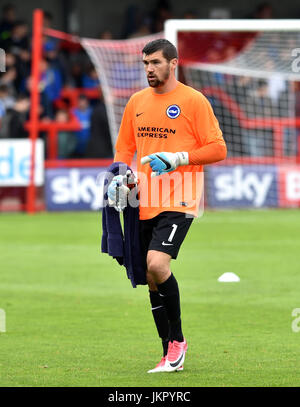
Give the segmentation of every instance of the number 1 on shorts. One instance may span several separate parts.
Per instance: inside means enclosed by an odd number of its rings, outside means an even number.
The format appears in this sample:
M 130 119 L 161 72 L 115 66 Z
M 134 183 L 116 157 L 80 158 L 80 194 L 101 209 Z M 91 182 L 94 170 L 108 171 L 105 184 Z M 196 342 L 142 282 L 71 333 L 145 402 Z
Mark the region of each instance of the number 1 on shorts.
M 178 225 L 174 224 L 172 226 L 172 230 L 169 236 L 168 241 L 171 242 L 173 240 L 175 232 L 176 232 Z

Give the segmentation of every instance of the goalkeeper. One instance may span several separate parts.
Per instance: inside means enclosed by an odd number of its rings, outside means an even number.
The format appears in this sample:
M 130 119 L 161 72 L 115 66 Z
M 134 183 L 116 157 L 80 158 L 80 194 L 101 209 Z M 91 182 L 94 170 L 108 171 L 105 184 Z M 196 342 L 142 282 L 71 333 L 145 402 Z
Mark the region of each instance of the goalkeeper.
M 194 174 L 203 172 L 203 165 L 216 162 L 225 159 L 227 151 L 218 122 L 208 101 L 203 94 L 178 81 L 175 76 L 175 70 L 178 62 L 177 49 L 166 39 L 158 39 L 147 44 L 142 51 L 144 68 L 150 86 L 134 94 L 127 103 L 123 116 L 116 145 L 115 161 L 121 161 L 130 166 L 135 152 L 137 153 L 137 166 L 139 182 L 140 206 L 140 237 L 147 274 L 151 307 L 158 334 L 162 341 L 163 353 L 161 360 L 149 373 L 182 370 L 187 348 L 187 343 L 182 331 L 179 289 L 176 279 L 170 269 L 171 259 L 176 259 L 181 245 L 195 216 L 197 217 L 201 191 L 197 187 L 197 179 Z M 158 181 L 172 175 L 177 175 L 182 181 L 187 173 L 192 175 L 189 179 L 192 196 L 178 200 L 178 188 L 182 190 L 180 183 L 170 182 L 169 188 L 163 188 Z M 110 201 L 120 212 L 126 205 L 126 196 L 130 189 L 113 181 L 108 190 Z M 159 194 L 153 194 L 152 183 L 159 184 Z

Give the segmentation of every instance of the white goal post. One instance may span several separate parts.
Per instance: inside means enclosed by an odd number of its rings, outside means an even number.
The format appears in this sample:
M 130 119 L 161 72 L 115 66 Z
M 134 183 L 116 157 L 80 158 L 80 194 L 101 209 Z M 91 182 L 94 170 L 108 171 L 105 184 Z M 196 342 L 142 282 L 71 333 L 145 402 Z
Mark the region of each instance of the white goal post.
M 245 31 L 294 31 L 299 32 L 300 28 L 300 19 L 223 19 L 170 19 L 165 22 L 164 29 L 165 38 L 172 42 L 177 48 L 177 33 L 180 31 L 231 31 L 236 31 L 240 32 Z

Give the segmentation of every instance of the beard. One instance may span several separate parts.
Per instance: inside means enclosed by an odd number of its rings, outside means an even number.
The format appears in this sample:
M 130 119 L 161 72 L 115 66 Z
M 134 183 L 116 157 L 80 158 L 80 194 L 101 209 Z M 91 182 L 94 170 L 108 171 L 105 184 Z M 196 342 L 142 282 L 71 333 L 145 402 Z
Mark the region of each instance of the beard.
M 170 68 L 169 66 L 163 74 L 162 73 L 162 77 L 160 80 L 157 76 L 153 76 L 150 80 L 148 76 L 147 78 L 149 86 L 153 87 L 154 88 L 164 85 L 165 83 L 168 79 L 170 75 Z

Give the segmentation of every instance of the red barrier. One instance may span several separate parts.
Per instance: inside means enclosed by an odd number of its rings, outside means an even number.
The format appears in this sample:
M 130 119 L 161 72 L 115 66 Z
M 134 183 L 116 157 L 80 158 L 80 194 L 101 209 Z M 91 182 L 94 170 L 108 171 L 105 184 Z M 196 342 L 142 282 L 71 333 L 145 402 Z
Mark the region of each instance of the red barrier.
M 80 95 L 84 95 L 90 99 L 100 99 L 102 95 L 102 91 L 101 91 L 100 87 L 98 88 L 66 88 L 62 89 L 61 94 L 59 100 L 54 103 L 57 105 L 63 107 L 63 100 L 66 99 L 68 100 L 69 107 L 72 108 L 76 107 L 78 104 L 78 99 Z
M 71 121 L 64 123 L 53 121 L 39 121 L 37 124 L 38 131 L 42 131 L 47 132 L 47 158 L 54 160 L 58 158 L 58 135 L 59 131 L 77 131 L 81 128 L 80 124 L 78 120 L 75 116 L 71 114 Z M 31 131 L 32 127 L 32 123 L 30 122 L 25 123 L 25 128 Z

